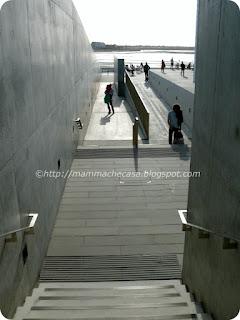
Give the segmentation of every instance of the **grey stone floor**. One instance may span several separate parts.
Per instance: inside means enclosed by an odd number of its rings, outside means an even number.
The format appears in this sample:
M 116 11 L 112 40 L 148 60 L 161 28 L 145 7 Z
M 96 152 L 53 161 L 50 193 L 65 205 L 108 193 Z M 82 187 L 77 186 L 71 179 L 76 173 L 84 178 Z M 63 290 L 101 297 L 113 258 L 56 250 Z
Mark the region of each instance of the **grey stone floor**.
M 108 178 L 92 177 L 68 177 L 48 251 L 48 256 L 83 256 L 126 255 L 145 254 L 149 255 L 176 254 L 181 265 L 183 253 L 184 238 L 177 210 L 187 208 L 188 178 L 177 178 L 161 179 L 145 177 L 116 177 Z M 125 101 L 121 100 L 115 96 L 115 113 L 106 124 L 102 120 L 107 112 L 106 106 L 103 101 L 103 93 L 107 82 L 102 82 L 94 109 L 92 118 L 87 132 L 85 148 L 95 148 L 91 144 L 104 144 L 116 147 L 121 146 L 122 142 L 132 138 L 132 113 Z M 188 157 L 169 156 L 151 157 L 151 148 L 149 148 L 149 157 L 137 159 L 138 165 L 136 170 L 136 158 L 94 158 L 90 156 L 86 159 L 74 159 L 71 170 L 75 172 L 101 172 L 105 171 L 128 172 L 147 172 L 180 171 L 188 171 L 190 161 Z M 144 85 L 143 74 L 133 78 L 134 83 L 148 106 L 150 113 L 150 142 L 157 143 L 160 148 L 168 148 L 167 139 L 168 132 L 167 119 L 168 108 L 154 93 L 151 88 Z M 190 142 L 186 139 L 186 144 Z
M 154 254 L 176 253 L 181 263 L 183 251 L 184 236 L 177 213 L 177 209 L 185 209 L 187 204 L 188 179 L 184 178 L 157 179 L 146 177 L 136 178 L 98 178 L 94 177 L 84 178 L 68 178 L 48 251 L 48 256 L 111 255 Z M 109 171 L 114 170 L 118 172 L 135 171 L 135 160 L 130 158 L 122 159 L 74 159 L 71 169 L 75 172 L 92 171 Z M 165 171 L 189 171 L 189 161 L 172 158 L 138 158 L 138 171 L 142 173 L 146 170 L 154 172 Z
M 113 102 L 115 113 L 116 114 L 108 116 L 108 110 L 107 106 L 104 102 L 104 93 L 106 86 L 109 82 L 104 77 L 105 81 L 100 83 L 100 86 L 95 104 L 86 135 L 83 145 L 94 145 L 103 144 L 107 141 L 119 141 L 127 143 L 127 142 L 132 143 L 132 129 L 134 120 L 134 116 L 132 111 L 126 100 L 119 97 L 114 92 Z M 141 137 L 139 135 L 139 140 Z

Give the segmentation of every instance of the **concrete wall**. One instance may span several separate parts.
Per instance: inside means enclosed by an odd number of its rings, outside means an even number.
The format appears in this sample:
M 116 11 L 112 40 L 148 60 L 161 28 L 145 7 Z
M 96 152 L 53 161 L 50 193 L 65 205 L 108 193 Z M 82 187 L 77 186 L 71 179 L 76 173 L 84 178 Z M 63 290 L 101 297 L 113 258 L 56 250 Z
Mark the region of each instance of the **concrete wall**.
M 191 179 L 189 189 L 188 218 L 191 222 L 214 231 L 221 235 L 225 234 L 240 239 L 240 173 L 239 169 L 240 157 L 240 111 L 239 107 L 240 95 L 240 62 L 239 58 L 240 46 L 240 19 L 239 8 L 235 3 L 225 0 L 200 0 L 199 5 L 198 22 L 196 83 L 193 130 L 191 171 L 201 171 L 201 179 Z M 196 295 L 199 300 L 203 301 L 207 309 L 218 319 L 229 319 L 234 317 L 240 307 L 239 295 L 240 289 L 239 271 L 240 267 L 240 250 L 222 250 L 222 237 L 212 236 L 208 239 L 200 240 L 193 231 L 186 234 L 183 275 L 185 282 Z
M 125 68 L 124 59 L 119 59 L 116 57 L 114 57 L 114 85 L 115 85 L 118 96 L 123 97 L 124 97 L 125 93 Z
M 168 105 L 172 107 L 176 103 L 181 105 L 181 109 L 183 110 L 184 123 L 187 127 L 187 132 L 189 137 L 191 137 L 190 133 L 192 129 L 193 117 L 194 93 L 180 86 L 175 83 L 170 81 L 159 74 L 159 71 L 153 71 L 149 70 L 149 82 L 151 86 L 157 95 L 164 100 L 165 100 Z
M 24 236 L 19 234 L 17 243 L 7 244 L 1 239 L 0 244 L 0 308 L 6 316 L 12 315 L 16 305 L 20 304 L 36 282 L 47 247 L 65 180 L 61 178 L 57 179 L 50 178 L 38 179 L 34 176 L 36 170 L 58 170 L 58 161 L 60 161 L 60 171 L 66 171 L 71 165 L 73 148 L 75 149 L 79 139 L 79 131 L 73 123 L 73 119 L 80 115 L 85 129 L 80 134 L 80 138 L 83 138 L 91 112 L 97 88 L 97 70 L 92 54 L 92 50 L 78 15 L 71 1 L 65 0 L 14 0 L 4 4 L 0 12 L 0 143 L 1 147 L 0 158 L 0 234 L 18 228 L 26 223 L 25 214 L 29 212 L 38 212 L 39 216 L 34 236 Z M 28 255 L 27 264 L 23 265 L 22 251 L 27 244 Z

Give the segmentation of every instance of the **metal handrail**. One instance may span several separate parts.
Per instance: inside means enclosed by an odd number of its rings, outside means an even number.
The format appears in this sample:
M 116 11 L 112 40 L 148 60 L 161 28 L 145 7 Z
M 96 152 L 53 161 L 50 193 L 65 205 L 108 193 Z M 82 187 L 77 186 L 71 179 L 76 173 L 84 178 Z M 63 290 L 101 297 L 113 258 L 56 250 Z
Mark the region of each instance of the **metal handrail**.
M 30 222 L 28 226 L 21 228 L 5 233 L 1 235 L 0 234 L 0 238 L 5 238 L 11 236 L 13 237 L 11 238 L 16 238 L 16 234 L 23 231 L 26 233 L 30 233 L 32 232 L 38 217 L 38 213 L 30 213 L 29 212 L 28 217 L 32 217 Z
M 230 236 L 225 234 L 221 234 L 216 232 L 188 222 L 187 221 L 185 214 L 187 213 L 187 210 L 178 210 L 178 213 L 180 217 L 182 223 L 183 231 L 192 231 L 190 230 L 195 229 L 199 230 L 199 238 L 209 238 L 211 234 L 214 235 L 218 236 L 222 238 L 223 238 L 223 249 L 237 249 L 240 241 L 240 239 L 234 238 Z

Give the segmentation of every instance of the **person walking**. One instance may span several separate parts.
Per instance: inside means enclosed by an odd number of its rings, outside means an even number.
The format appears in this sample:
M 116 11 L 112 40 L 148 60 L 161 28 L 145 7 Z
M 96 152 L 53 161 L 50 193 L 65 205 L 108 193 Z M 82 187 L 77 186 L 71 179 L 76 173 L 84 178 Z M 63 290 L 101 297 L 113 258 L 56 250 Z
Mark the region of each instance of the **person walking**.
M 174 133 L 174 139 L 176 142 L 177 138 L 177 132 L 178 132 L 180 128 L 179 126 L 178 111 L 180 110 L 180 106 L 178 105 L 173 105 L 173 110 L 168 113 L 168 117 L 169 131 L 169 144 L 172 144 L 172 136 Z
M 131 73 L 133 77 L 134 75 L 135 68 L 133 64 L 131 64 L 130 67 Z
M 166 66 L 166 65 L 164 61 L 165 60 L 162 60 L 161 65 L 161 70 L 163 74 Z
M 172 57 L 170 62 L 171 64 L 171 68 L 173 71 L 174 65 L 174 61 Z
M 150 68 L 148 64 L 147 65 L 147 61 L 146 64 L 144 66 L 145 80 L 146 81 L 148 81 L 149 76 L 149 72 Z
M 107 105 L 108 106 L 108 110 L 109 110 L 108 114 L 112 113 L 111 112 L 111 110 L 114 115 L 114 112 L 115 114 L 112 100 L 113 96 L 113 91 L 111 83 L 110 85 L 109 83 L 106 87 L 104 101 Z M 111 109 L 110 107 L 111 105 Z
M 181 76 L 185 77 L 183 76 L 185 76 L 185 71 L 186 67 L 184 63 L 183 64 L 183 60 L 180 66 L 181 66 Z

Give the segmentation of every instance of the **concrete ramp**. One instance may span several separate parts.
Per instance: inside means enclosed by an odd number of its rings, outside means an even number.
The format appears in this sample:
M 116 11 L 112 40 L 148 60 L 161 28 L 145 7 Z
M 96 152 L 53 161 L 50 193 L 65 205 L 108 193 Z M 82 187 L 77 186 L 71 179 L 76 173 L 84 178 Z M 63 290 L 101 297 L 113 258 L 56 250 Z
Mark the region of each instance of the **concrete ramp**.
M 117 95 L 116 90 L 114 90 L 113 103 L 115 114 L 108 115 L 108 109 L 106 103 L 104 103 L 104 93 L 106 86 L 109 82 L 101 82 L 100 85 L 96 101 L 94 105 L 92 114 L 85 138 L 81 143 L 84 146 L 115 145 L 132 145 L 132 137 L 133 125 L 135 113 L 127 102 L 127 101 Z M 141 132 L 138 139 L 141 140 Z

